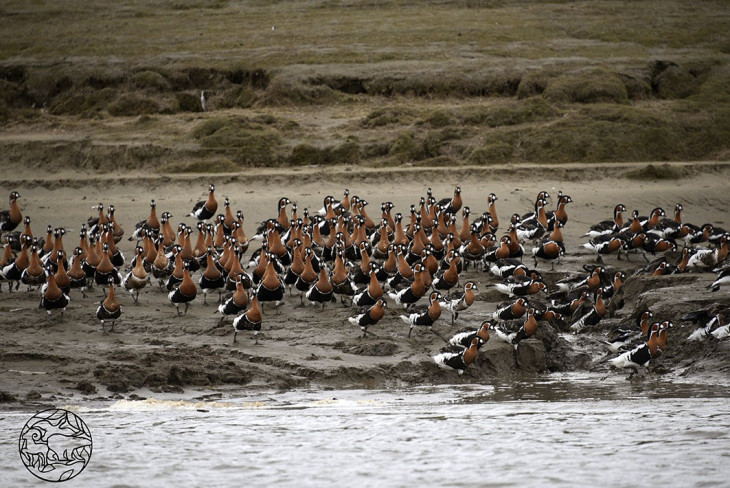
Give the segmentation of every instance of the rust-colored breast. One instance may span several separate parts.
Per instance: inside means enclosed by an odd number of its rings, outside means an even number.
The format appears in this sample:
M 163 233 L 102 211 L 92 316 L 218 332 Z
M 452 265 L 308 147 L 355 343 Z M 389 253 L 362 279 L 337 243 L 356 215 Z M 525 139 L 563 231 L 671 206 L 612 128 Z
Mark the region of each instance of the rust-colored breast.
M 475 338 L 472 342 L 469 348 L 464 352 L 463 359 L 464 362 L 467 366 L 471 364 L 476 360 L 478 353 L 478 339 Z
M 47 283 L 48 285 L 45 292 L 45 296 L 47 300 L 56 300 L 60 297 L 62 293 L 55 280 L 55 276 L 51 275 L 48 278 Z
M 106 298 L 104 301 L 104 308 L 111 312 L 115 312 L 119 308 L 119 304 L 115 292 L 115 288 L 113 284 L 111 284 Z
M 190 275 L 189 271 L 186 268 L 184 271 L 183 279 L 180 285 L 180 292 L 187 296 L 195 296 L 197 292 L 197 289 Z

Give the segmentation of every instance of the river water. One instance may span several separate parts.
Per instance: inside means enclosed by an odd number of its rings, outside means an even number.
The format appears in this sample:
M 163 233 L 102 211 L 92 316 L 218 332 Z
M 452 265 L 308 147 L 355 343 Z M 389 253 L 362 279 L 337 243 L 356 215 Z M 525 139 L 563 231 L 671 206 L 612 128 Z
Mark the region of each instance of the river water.
M 158 486 L 349 486 L 482 486 L 486 487 L 569 486 L 651 487 L 730 486 L 730 387 L 649 378 L 630 382 L 621 377 L 552 375 L 540 380 L 391 390 L 298 390 L 284 393 L 226 394 L 214 400 L 177 401 L 161 398 L 138 401 L 125 400 L 76 404 L 59 403 L 56 407 L 72 410 L 86 422 L 93 437 L 92 459 L 81 474 L 59 486 L 139 487 Z M 18 455 L 18 436 L 24 423 L 36 412 L 31 410 L 0 410 L 2 449 L 0 453 L 0 487 L 48 485 L 26 471 Z

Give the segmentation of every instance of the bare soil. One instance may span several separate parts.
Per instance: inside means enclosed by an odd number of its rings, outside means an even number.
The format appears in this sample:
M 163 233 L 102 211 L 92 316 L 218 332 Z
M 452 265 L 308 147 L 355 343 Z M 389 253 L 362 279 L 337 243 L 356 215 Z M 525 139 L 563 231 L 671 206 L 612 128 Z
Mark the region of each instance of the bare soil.
M 716 276 L 706 271 L 659 278 L 633 273 L 647 264 L 639 254 L 628 260 L 607 256 L 605 265 L 628 272 L 629 280 L 609 314 L 597 327 L 575 336 L 565 332 L 571 319 L 556 323 L 541 322 L 538 334 L 522 344 L 517 352 L 493 335 L 464 376 L 437 368 L 432 358 L 444 345 L 443 339 L 466 327 L 476 328 L 506 298 L 493 288 L 499 278 L 470 268 L 462 279 L 478 283 L 479 299 L 452 324 L 446 312 L 437 322 L 433 331 L 418 330 L 408 339 L 408 326 L 397 316 L 404 313 L 391 301 L 386 317 L 372 329 L 373 336 L 362 338 L 360 329 L 346 321 L 357 309 L 332 302 L 323 309 L 300 307 L 298 296 L 289 296 L 279 309 L 265 308 L 260 344 L 255 345 L 250 335 L 242 333 L 235 345 L 230 317 L 221 324 L 214 305 L 203 306 L 200 293 L 185 316 L 178 317 L 165 292 L 152 285 L 142 290 L 139 307 L 123 289 L 118 292 L 124 310 L 112 333 L 104 335 L 94 313 L 103 293 L 97 286 L 85 299 L 75 289 L 63 319 L 54 315 L 50 321 L 39 306 L 38 290 L 9 292 L 5 283 L 0 298 L 0 363 L 0 388 L 6 399 L 98 398 L 130 393 L 139 394 L 244 388 L 288 389 L 298 387 L 370 388 L 455 383 L 483 383 L 497 379 L 572 371 L 610 372 L 604 360 L 611 356 L 600 342 L 612 328 L 631 323 L 637 311 L 650 308 L 658 320 L 671 320 L 676 326 L 669 332 L 669 348 L 653 364 L 649 374 L 692 377 L 722 382 L 730 367 L 730 349 L 726 341 L 684 342 L 694 326 L 679 321 L 682 314 L 720 302 L 730 304 L 729 288 L 710 294 L 705 288 Z M 555 281 L 596 260 L 582 245 L 587 239 L 582 237 L 592 223 L 611 218 L 613 207 L 620 202 L 644 215 L 659 205 L 670 214 L 675 203 L 683 203 L 685 221 L 700 225 L 706 222 L 727 227 L 729 165 L 721 163 L 668 164 L 679 179 L 630 180 L 621 175 L 642 165 L 504 165 L 487 169 L 469 167 L 430 169 L 416 167 L 359 170 L 353 167 L 258 170 L 235 174 L 167 176 L 141 174 L 79 175 L 69 169 L 46 176 L 31 167 L 6 176 L 0 185 L 3 192 L 20 191 L 22 213 L 31 217 L 34 235 L 43 237 L 46 224 L 70 229 L 63 241 L 67 250 L 77 245 L 79 226 L 95 213 L 90 207 L 100 202 L 116 206 L 116 216 L 127 233 L 119 245 L 129 263 L 134 243 L 127 240 L 137 222 L 147 217 L 150 198 L 156 199 L 158 211 L 170 211 L 177 222 L 195 223 L 186 213 L 205 196 L 208 183 L 214 183 L 219 203 L 228 195 L 233 209 L 242 209 L 246 218 L 245 229 L 250 238 L 259 222 L 276 215 L 276 201 L 283 195 L 316 213 L 326 195 L 341 196 L 345 188 L 369 201 L 368 213 L 376 219 L 381 201 L 394 201 L 396 211 L 405 213 L 431 187 L 438 198 L 450 196 L 457 185 L 462 188 L 464 201 L 477 216 L 487 208 L 487 194 L 496 193 L 501 235 L 511 214 L 528 212 L 539 190 L 550 191 L 552 206 L 559 189 L 575 200 L 568 207 L 569 220 L 564 230 L 567 255 L 551 271 L 549 265 L 537 264 L 552 292 Z M 245 264 L 258 247 L 254 242 L 243 260 Z M 680 253 L 669 253 L 669 260 L 677 261 Z

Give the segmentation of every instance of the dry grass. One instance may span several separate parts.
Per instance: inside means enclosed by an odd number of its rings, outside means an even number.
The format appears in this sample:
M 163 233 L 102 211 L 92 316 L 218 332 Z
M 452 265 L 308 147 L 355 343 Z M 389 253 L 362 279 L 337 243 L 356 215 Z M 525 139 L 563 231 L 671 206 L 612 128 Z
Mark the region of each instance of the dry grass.
M 0 122 L 6 130 L 6 143 L 19 147 L 13 137 L 28 132 L 60 131 L 92 138 L 97 144 L 76 147 L 94 161 L 96 148 L 151 146 L 168 159 L 149 157 L 134 161 L 135 151 L 123 151 L 126 166 L 192 171 L 191 157 L 202 157 L 206 171 L 264 165 L 397 164 L 491 164 L 497 162 L 623 161 L 714 158 L 730 152 L 730 34 L 727 29 L 730 5 L 720 1 L 683 2 L 679 0 L 554 2 L 481 0 L 427 1 L 220 1 L 169 0 L 110 2 L 9 1 L 0 6 Z M 16 158 L 47 160 L 44 149 L 28 145 Z M 209 113 L 202 113 L 200 90 L 207 90 Z M 106 164 L 87 164 L 87 171 L 104 170 Z

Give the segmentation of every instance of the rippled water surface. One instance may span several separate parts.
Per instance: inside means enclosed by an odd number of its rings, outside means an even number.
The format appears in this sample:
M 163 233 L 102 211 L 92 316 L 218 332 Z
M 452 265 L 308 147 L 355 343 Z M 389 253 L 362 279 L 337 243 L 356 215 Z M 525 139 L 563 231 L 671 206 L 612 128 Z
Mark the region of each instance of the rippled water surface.
M 521 486 L 730 486 L 730 389 L 726 386 L 700 385 L 652 380 L 628 382 L 621 378 L 553 376 L 543 381 L 495 383 L 491 385 L 420 388 L 397 391 L 352 390 L 340 391 L 304 391 L 234 396 L 208 401 L 175 402 L 166 400 L 128 401 L 66 405 L 85 420 L 93 436 L 93 456 L 86 470 L 76 478 L 59 486 Z M 29 411 L 0 411 L 0 430 L 4 434 L 0 459 L 0 486 L 44 485 L 25 470 L 18 455 L 18 435 L 25 421 L 35 412 Z

